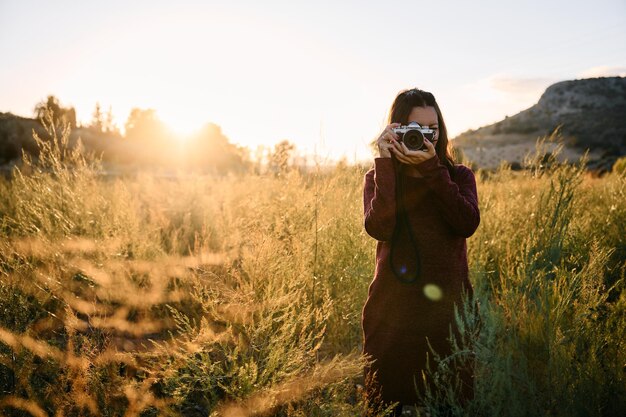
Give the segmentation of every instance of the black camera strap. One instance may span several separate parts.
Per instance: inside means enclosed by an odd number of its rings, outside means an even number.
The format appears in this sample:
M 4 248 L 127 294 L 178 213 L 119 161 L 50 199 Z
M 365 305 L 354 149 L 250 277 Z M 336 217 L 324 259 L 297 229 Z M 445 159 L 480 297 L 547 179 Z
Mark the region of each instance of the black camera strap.
M 391 241 L 390 258 L 390 264 L 392 271 L 397 279 L 404 283 L 410 284 L 416 282 L 420 276 L 421 270 L 418 247 L 409 218 L 406 206 L 406 182 L 404 177 L 402 164 L 392 154 L 392 159 L 394 164 L 396 180 L 395 184 L 396 204 L 396 222 Z M 408 234 L 411 247 L 413 251 L 415 263 L 415 270 L 412 275 L 404 264 L 399 270 L 395 264 L 395 254 L 399 240 L 400 234 L 404 229 Z

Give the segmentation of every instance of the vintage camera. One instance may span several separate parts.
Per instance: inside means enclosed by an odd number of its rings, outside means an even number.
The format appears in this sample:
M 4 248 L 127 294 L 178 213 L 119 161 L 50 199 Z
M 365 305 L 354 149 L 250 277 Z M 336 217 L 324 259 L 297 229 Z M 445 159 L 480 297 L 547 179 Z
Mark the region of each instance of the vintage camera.
M 436 131 L 433 129 L 423 127 L 416 122 L 411 122 L 407 125 L 392 129 L 399 137 L 400 141 L 404 142 L 408 149 L 413 150 L 425 150 L 427 149 L 424 143 L 424 138 L 425 138 L 432 142 Z

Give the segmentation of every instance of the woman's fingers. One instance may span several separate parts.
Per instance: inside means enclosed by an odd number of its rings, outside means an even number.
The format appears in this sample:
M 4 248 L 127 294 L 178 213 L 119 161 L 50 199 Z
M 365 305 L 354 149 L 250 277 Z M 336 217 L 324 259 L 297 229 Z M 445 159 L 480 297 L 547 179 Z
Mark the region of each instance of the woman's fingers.
M 424 161 L 428 160 L 436 154 L 435 152 L 434 145 L 432 143 L 425 141 L 426 150 L 411 150 L 402 142 L 396 142 L 395 146 L 391 149 L 397 160 L 405 164 L 413 165 L 417 165 Z
M 424 143 L 427 149 L 427 152 L 430 153 L 434 152 L 435 150 L 434 144 L 427 139 L 424 139 Z
M 391 123 L 382 131 L 380 135 L 376 141 L 381 155 L 387 156 L 387 152 L 390 152 L 394 149 L 398 150 L 402 153 L 402 148 L 398 144 L 399 136 L 392 130 L 397 127 L 402 125 L 399 123 Z
M 383 143 L 379 145 L 380 148 L 389 150 L 395 147 L 394 146 L 392 143 Z
M 393 144 L 394 148 L 399 152 L 402 154 L 405 154 L 405 150 L 403 148 L 404 144 L 402 142 L 395 140 L 394 139 Z
M 389 141 L 387 138 L 388 133 L 387 131 L 383 131 L 376 142 L 380 145 L 389 143 Z
M 414 151 L 412 151 L 406 146 L 404 142 L 401 142 L 401 148 L 404 154 L 409 155 L 415 154 L 414 153 Z
M 399 136 L 394 132 L 393 131 L 394 128 L 401 126 L 401 124 L 399 123 L 393 123 L 389 125 L 388 126 L 387 128 L 395 141 L 399 140 Z
M 391 151 L 394 147 L 394 145 L 386 140 L 381 140 L 383 141 L 379 141 L 378 146 L 380 154 L 383 157 L 391 157 Z
M 409 161 L 402 151 L 397 148 L 395 146 L 391 148 L 391 150 L 399 161 L 404 163 L 408 163 Z
M 392 123 L 385 128 L 381 134 L 379 138 L 379 141 L 389 141 L 393 139 L 398 140 L 399 138 L 397 134 L 393 132 L 393 128 L 400 126 L 400 124 L 398 123 Z
M 425 145 L 427 149 L 426 148 L 425 154 L 427 155 L 427 159 L 429 159 L 435 156 L 436 155 L 436 151 L 435 146 L 433 143 L 426 139 L 425 140 Z

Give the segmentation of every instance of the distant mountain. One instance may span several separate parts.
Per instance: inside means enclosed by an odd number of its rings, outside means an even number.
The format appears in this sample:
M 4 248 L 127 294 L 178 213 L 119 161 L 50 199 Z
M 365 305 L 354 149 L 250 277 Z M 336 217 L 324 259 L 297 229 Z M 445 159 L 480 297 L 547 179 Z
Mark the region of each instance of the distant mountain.
M 548 135 L 560 126 L 560 130 L 565 146 L 561 156 L 571 161 L 576 160 L 589 149 L 589 169 L 602 171 L 610 169 L 617 158 L 626 155 L 626 77 L 608 77 L 565 81 L 554 84 L 547 88 L 537 103 L 528 109 L 494 124 L 465 132 L 456 137 L 453 142 L 477 168 L 495 168 L 504 160 L 512 164 L 521 163 L 526 153 L 534 150 L 537 138 Z

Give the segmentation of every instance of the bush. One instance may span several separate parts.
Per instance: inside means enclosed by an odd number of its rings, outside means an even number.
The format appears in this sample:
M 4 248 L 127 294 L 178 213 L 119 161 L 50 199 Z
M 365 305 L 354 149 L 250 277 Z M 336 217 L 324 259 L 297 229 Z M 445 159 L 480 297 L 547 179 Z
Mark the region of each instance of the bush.
M 617 159 L 614 164 L 611 171 L 619 175 L 626 175 L 626 157 L 622 157 L 618 159 Z

